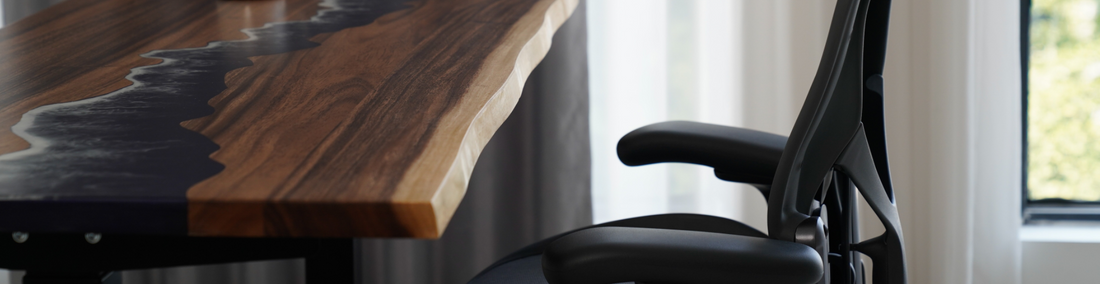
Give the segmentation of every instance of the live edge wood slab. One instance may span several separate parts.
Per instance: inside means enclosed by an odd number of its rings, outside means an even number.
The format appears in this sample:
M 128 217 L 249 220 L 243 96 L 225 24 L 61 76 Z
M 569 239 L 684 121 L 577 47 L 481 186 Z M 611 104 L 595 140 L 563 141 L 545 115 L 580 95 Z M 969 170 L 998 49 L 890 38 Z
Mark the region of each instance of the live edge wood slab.
M 548 51 L 553 32 L 572 14 L 578 0 L 432 0 L 416 1 L 350 0 L 220 1 L 198 0 L 69 0 L 0 30 L 0 231 L 117 233 L 265 237 L 400 237 L 433 238 L 440 236 L 465 193 L 468 178 L 479 153 L 516 104 L 527 75 Z

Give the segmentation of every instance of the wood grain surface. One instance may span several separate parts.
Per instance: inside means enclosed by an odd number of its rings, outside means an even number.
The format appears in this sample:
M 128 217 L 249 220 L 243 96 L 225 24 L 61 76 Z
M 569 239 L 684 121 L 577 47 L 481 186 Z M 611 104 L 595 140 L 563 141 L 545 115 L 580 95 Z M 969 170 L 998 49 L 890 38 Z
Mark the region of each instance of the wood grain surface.
M 70 0 L 0 30 L 0 72 L 11 75 L 0 77 L 0 155 L 0 198 L 19 209 L 84 207 L 79 213 L 57 214 L 47 222 L 60 225 L 35 229 L 61 231 L 120 231 L 144 233 L 177 233 L 173 226 L 153 230 L 158 217 L 170 224 L 184 220 L 179 232 L 201 236 L 396 237 L 435 238 L 441 234 L 462 197 L 477 154 L 514 107 L 527 75 L 548 51 L 551 36 L 577 5 L 576 0 L 424 0 L 391 5 L 390 1 L 333 1 L 329 6 L 363 5 L 362 11 L 381 16 L 323 17 L 341 8 L 319 9 L 317 1 L 212 2 L 206 1 Z M 142 78 L 137 69 L 176 77 L 191 71 L 158 71 L 146 66 L 158 62 L 150 56 L 219 46 L 218 41 L 237 47 L 231 55 L 248 56 L 246 62 L 209 55 L 198 59 L 226 64 L 224 80 L 196 85 L 197 89 L 225 88 L 206 102 L 213 108 L 178 125 L 216 145 L 209 157 L 176 151 L 172 159 L 142 160 L 125 154 L 109 159 L 90 159 L 84 164 L 126 164 L 107 174 L 114 180 L 100 184 L 30 186 L 50 178 L 37 178 L 4 183 L 3 174 L 29 172 L 82 163 L 68 158 L 39 159 L 53 164 L 29 166 L 23 160 L 28 154 L 108 141 L 121 135 L 81 137 L 81 143 L 49 141 L 28 144 L 37 134 L 15 125 L 60 122 L 98 121 L 107 116 L 78 117 L 89 110 L 84 102 L 114 96 Z M 186 185 L 183 197 L 159 184 L 135 186 L 133 191 L 116 191 L 145 168 L 172 169 L 204 178 L 172 182 Z M 95 111 L 110 113 L 115 124 L 134 120 L 139 107 L 94 106 Z M 200 156 L 224 167 L 210 176 L 181 161 Z M 245 28 L 256 28 L 253 37 L 286 37 L 286 41 L 243 42 Z M 155 202 L 174 204 L 177 196 L 185 205 L 178 216 L 174 211 L 149 215 L 148 208 L 177 208 Z M 0 229 L 19 230 L 28 223 L 0 216 Z M 74 215 L 111 217 L 100 222 L 72 221 Z M 66 119 L 33 119 L 46 108 Z M 300 21 L 284 28 L 261 27 L 264 23 Z M 285 34 L 308 35 L 307 46 Z M 120 222 L 133 222 L 129 228 L 105 228 Z M 75 156 L 96 157 L 92 148 Z M 146 218 L 127 221 L 124 216 L 137 214 Z M 190 95 L 179 88 L 159 91 Z M 126 209 L 142 203 L 145 209 Z
M 242 39 L 248 38 L 240 29 L 261 26 L 268 22 L 304 20 L 316 14 L 318 6 L 316 1 L 263 2 L 168 1 L 114 1 L 72 0 L 51 7 L 39 13 L 0 29 L 0 75 L 0 115 L 0 153 L 8 153 L 28 148 L 27 142 L 11 133 L 11 128 L 23 114 L 38 106 L 79 100 L 104 94 L 132 84 L 125 77 L 132 68 L 156 63 L 160 60 L 141 57 L 143 53 L 155 50 L 201 47 L 212 41 Z

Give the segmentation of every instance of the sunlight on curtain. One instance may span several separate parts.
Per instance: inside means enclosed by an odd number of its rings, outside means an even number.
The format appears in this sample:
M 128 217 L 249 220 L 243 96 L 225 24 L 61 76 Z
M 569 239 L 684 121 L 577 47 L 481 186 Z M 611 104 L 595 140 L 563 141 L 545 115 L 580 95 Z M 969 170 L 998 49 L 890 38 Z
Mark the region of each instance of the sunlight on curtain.
M 738 185 L 717 180 L 710 168 L 684 164 L 673 164 L 626 167 L 617 159 L 615 148 L 618 139 L 633 129 L 653 123 L 670 120 L 685 120 L 735 126 L 740 125 L 740 76 L 739 23 L 733 16 L 740 8 L 740 1 L 712 0 L 686 0 L 676 1 L 654 0 L 588 1 L 591 114 L 594 221 L 598 223 L 637 216 L 671 212 L 693 212 L 735 218 L 740 218 Z
M 709 167 L 675 164 L 626 167 L 618 159 L 614 150 L 618 139 L 631 130 L 653 123 L 670 120 L 686 120 L 749 128 L 784 135 L 788 135 L 814 75 L 822 50 L 835 1 L 764 0 L 600 0 L 588 1 L 590 92 L 590 116 L 593 162 L 593 209 L 595 222 L 670 212 L 688 212 L 722 216 L 740 221 L 766 232 L 766 205 L 762 195 L 750 187 L 717 180 Z
M 821 56 L 835 2 L 831 0 L 589 0 L 589 46 L 594 222 L 667 212 L 694 212 L 726 216 L 764 230 L 764 203 L 759 194 L 717 181 L 706 167 L 680 165 L 625 167 L 614 154 L 617 139 L 634 128 L 669 119 L 693 120 L 736 126 L 787 135 L 803 102 Z M 893 0 L 886 68 L 886 120 L 893 180 L 905 234 L 910 283 L 1021 283 L 1020 215 L 1021 130 L 1018 2 L 997 0 Z M 864 237 L 876 236 L 882 229 L 871 209 L 862 209 Z M 1082 270 L 1091 263 L 1056 264 Z

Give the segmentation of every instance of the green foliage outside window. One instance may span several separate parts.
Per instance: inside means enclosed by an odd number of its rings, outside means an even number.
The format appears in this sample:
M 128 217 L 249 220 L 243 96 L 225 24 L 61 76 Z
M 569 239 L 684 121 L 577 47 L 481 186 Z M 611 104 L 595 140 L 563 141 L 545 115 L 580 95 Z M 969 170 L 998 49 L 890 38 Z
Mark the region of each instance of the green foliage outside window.
M 1057 199 L 1084 201 L 1100 201 L 1100 19 L 1097 15 L 1100 0 L 1033 0 L 1031 13 L 1028 115 L 1028 192 L 1030 200 Z

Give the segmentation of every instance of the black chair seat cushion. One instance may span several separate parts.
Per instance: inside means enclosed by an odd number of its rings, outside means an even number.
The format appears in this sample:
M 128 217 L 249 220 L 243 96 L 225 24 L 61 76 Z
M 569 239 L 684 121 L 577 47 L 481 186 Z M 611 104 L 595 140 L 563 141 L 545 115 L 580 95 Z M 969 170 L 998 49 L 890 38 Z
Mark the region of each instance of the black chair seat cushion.
M 598 227 L 628 227 L 684 230 L 739 235 L 763 238 L 767 238 L 766 234 L 738 221 L 714 216 L 694 214 L 661 214 L 620 220 L 594 225 L 553 236 L 523 248 L 505 257 L 491 265 L 471 280 L 468 284 L 486 284 L 505 283 L 516 284 L 539 283 L 543 284 L 547 283 L 542 274 L 541 260 L 543 251 L 552 242 L 565 235 L 581 230 Z
M 494 284 L 498 283 L 521 284 L 546 284 L 548 283 L 543 276 L 541 262 L 542 255 L 538 254 L 518 259 L 505 263 L 499 265 L 484 271 L 467 284 Z

